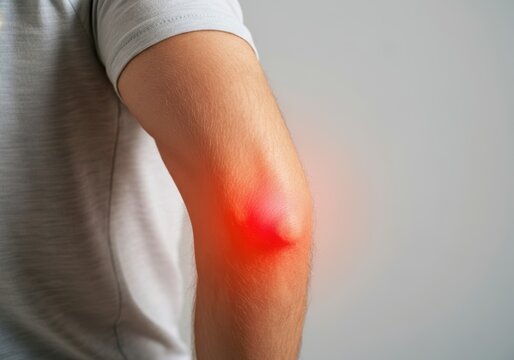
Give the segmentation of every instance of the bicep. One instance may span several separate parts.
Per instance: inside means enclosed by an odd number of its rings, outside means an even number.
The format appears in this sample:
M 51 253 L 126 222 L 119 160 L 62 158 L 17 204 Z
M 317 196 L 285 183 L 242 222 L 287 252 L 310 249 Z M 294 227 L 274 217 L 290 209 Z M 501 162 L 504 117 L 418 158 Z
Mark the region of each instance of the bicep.
M 251 48 L 240 37 L 217 31 L 200 31 L 175 36 L 159 43 L 142 53 L 130 62 L 120 76 L 119 87 L 123 100 L 145 129 L 165 151 L 171 151 L 178 162 L 186 162 L 190 165 L 204 161 L 223 161 L 236 146 L 251 140 L 243 137 L 251 133 L 257 138 L 264 128 L 269 126 L 255 113 L 258 109 L 257 101 L 266 99 L 263 75 L 257 60 Z M 239 141 L 234 139 L 234 135 L 239 135 Z M 177 166 L 185 165 L 177 162 Z

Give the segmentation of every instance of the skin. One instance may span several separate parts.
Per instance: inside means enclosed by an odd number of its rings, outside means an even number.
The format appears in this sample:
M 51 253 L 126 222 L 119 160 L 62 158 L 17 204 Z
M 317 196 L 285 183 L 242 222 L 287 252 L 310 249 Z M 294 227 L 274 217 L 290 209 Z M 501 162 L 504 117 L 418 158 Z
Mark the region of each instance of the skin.
M 305 176 L 293 144 L 261 67 L 251 47 L 238 36 L 219 31 L 198 31 L 171 37 L 144 51 L 130 62 L 120 77 L 119 88 L 123 101 L 148 133 L 154 138 L 163 160 L 183 198 L 193 226 L 197 281 L 194 328 L 196 355 L 198 359 L 276 359 L 285 360 L 298 358 L 305 312 L 310 264 L 312 220 L 312 202 Z

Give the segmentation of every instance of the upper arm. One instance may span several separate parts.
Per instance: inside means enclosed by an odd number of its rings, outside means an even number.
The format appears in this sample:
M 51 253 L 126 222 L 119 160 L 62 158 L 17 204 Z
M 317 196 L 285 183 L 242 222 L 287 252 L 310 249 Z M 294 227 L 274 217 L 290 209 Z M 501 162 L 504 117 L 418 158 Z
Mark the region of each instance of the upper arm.
M 265 129 L 279 125 L 281 120 L 276 116 L 269 116 L 278 109 L 272 108 L 273 104 L 256 104 L 262 101 L 270 101 L 263 73 L 252 49 L 239 37 L 219 31 L 198 31 L 172 37 L 155 45 L 143 52 L 130 62 L 121 75 L 118 83 L 122 99 L 147 132 L 156 140 L 161 151 L 173 153 L 174 167 L 196 166 L 200 167 L 189 171 L 205 171 L 205 165 L 219 167 L 230 158 L 235 161 L 242 146 L 260 138 Z M 267 119 L 255 112 L 262 105 L 266 107 Z
M 195 223 L 238 223 L 251 221 L 276 226 L 285 237 L 294 237 L 302 231 L 308 212 L 309 197 L 302 169 L 286 127 L 259 63 L 251 47 L 241 38 L 224 32 L 214 31 L 199 31 L 172 37 L 149 48 L 133 59 L 123 71 L 119 80 L 119 88 L 122 99 L 147 132 L 154 138 L 163 159 L 183 196 L 195 229 Z

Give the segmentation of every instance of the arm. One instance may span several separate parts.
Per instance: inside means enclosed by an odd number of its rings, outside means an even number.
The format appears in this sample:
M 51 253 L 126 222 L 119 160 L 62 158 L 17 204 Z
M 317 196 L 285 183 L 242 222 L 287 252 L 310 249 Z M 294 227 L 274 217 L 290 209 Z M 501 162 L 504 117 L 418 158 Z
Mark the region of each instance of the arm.
M 245 41 L 231 34 L 214 31 L 199 31 L 173 37 L 153 46 L 132 60 L 123 72 L 119 81 L 120 94 L 129 108 L 144 128 L 155 140 L 163 160 L 183 197 L 192 222 L 197 270 L 197 286 L 195 312 L 195 346 L 198 359 L 295 359 L 298 354 L 305 310 L 310 258 L 311 216 L 311 199 L 300 163 L 277 105 L 254 53 Z

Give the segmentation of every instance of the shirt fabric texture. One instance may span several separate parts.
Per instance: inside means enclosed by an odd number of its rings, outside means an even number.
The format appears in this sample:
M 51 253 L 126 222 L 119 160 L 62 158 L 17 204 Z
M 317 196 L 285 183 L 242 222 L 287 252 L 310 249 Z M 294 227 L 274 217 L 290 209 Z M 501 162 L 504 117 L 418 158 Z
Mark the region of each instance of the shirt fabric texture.
M 117 81 L 122 70 L 133 57 L 154 44 L 177 34 L 198 30 L 221 30 L 244 38 L 255 49 L 250 33 L 243 23 L 241 8 L 236 0 L 0 0 L 0 360 L 112 359 L 117 360 L 184 360 L 192 357 L 180 337 L 177 326 L 182 306 L 182 286 L 178 263 L 177 248 L 184 211 L 181 198 L 159 155 L 155 143 L 128 111 L 118 96 Z

